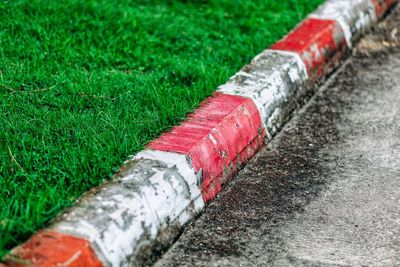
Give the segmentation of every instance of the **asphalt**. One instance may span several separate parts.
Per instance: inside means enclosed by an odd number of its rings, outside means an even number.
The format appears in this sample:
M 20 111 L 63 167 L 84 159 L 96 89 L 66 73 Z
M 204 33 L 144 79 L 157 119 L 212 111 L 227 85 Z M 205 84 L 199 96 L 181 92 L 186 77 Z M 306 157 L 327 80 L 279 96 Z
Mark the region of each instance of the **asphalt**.
M 240 172 L 238 176 L 195 222 L 188 227 L 173 246 L 162 257 L 154 266 L 400 266 L 400 8 L 396 8 L 389 17 L 358 43 L 351 58 L 304 107 L 298 111 L 278 135 Z

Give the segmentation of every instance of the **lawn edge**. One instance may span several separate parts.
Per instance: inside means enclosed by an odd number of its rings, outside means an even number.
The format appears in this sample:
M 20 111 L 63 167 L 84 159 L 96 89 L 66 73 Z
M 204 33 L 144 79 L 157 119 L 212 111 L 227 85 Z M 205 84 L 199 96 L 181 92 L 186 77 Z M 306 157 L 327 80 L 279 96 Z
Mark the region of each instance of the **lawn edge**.
M 187 120 L 148 144 L 145 150 L 128 159 L 111 180 L 83 195 L 74 206 L 57 217 L 48 228 L 39 231 L 4 257 L 0 267 L 13 266 L 107 266 L 149 265 L 172 244 L 187 223 L 193 220 L 222 189 L 224 184 L 233 178 L 238 171 L 266 142 L 272 138 L 288 119 L 293 111 L 304 104 L 305 100 L 317 90 L 326 77 L 339 67 L 351 50 L 353 43 L 381 18 L 399 0 L 327 0 L 281 40 L 262 52 L 227 81 L 192 114 L 188 115 Z

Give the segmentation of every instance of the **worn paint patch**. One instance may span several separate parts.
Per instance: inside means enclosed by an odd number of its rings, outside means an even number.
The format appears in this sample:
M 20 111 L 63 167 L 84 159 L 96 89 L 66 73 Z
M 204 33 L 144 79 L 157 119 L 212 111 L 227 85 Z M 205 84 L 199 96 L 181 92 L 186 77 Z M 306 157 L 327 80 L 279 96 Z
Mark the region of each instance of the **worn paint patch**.
M 187 190 L 189 191 L 190 202 L 188 203 L 182 199 L 181 203 L 186 209 L 189 203 L 191 208 L 190 212 L 181 212 L 178 217 L 179 221 L 181 225 L 185 224 L 190 218 L 187 216 L 193 213 L 197 213 L 204 208 L 205 204 L 201 196 L 201 191 L 199 187 L 202 181 L 202 177 L 200 173 L 195 174 L 193 169 L 190 163 L 190 159 L 180 154 L 160 151 L 144 150 L 136 155 L 133 159 L 147 159 L 164 162 L 168 167 L 178 171 L 180 175 L 179 178 L 185 181 L 180 180 L 183 185 L 187 186 Z M 169 179 L 173 183 L 175 182 L 167 175 L 165 179 Z M 181 194 L 182 197 L 188 197 L 188 194 Z M 174 186 L 177 187 L 178 185 Z
M 151 259 L 152 247 L 159 247 L 168 246 L 173 241 L 182 225 L 195 216 L 204 206 L 193 169 L 189 166 L 185 156 L 171 153 L 157 153 L 150 151 L 143 151 L 124 165 L 112 181 L 103 186 L 97 193 L 81 201 L 78 205 L 61 217 L 61 221 L 53 225 L 52 229 L 77 236 L 81 236 L 90 241 L 98 256 L 106 266 L 130 266 L 134 264 L 142 265 L 144 261 Z
M 268 139 L 270 139 L 282 125 L 289 113 L 294 107 L 294 103 L 297 95 L 301 95 L 301 92 L 306 90 L 307 72 L 304 64 L 300 58 L 296 53 L 285 52 L 270 50 L 266 50 L 253 59 L 252 62 L 244 67 L 217 90 L 223 93 L 241 96 L 251 98 L 258 108 L 266 128 Z
M 88 241 L 84 239 L 52 231 L 43 231 L 37 233 L 33 236 L 25 243 L 17 247 L 9 254 L 3 258 L 4 263 L 0 266 L 15 267 L 19 266 L 42 267 L 64 266 L 75 267 L 89 266 L 94 267 L 102 267 L 103 265 L 97 258 Z
M 383 16 L 394 4 L 398 3 L 398 0 L 371 0 L 373 5 L 374 5 L 377 17 L 379 18 Z
M 309 77 L 314 80 L 322 77 L 329 73 L 339 62 L 343 53 L 347 48 L 346 38 L 344 37 L 344 33 L 339 24 L 334 20 L 325 20 L 309 18 L 304 21 L 292 32 L 283 39 L 271 47 L 271 49 L 276 50 L 290 51 L 298 53 L 304 62 L 307 68 Z
M 320 5 L 318 9 L 309 16 L 313 18 L 336 20 L 342 28 L 345 35 L 348 46 L 351 47 L 353 42 L 359 38 L 377 19 L 374 6 L 370 0 L 328 0 L 321 5 Z
M 174 128 L 169 132 L 149 144 L 149 148 L 156 150 L 176 152 L 184 154 L 188 156 L 196 173 L 202 173 L 202 182 L 201 186 L 204 201 L 208 201 L 215 197 L 217 193 L 221 190 L 223 184 L 234 175 L 240 165 L 247 161 L 262 146 L 265 133 L 263 129 L 260 115 L 255 105 L 251 99 L 238 96 L 217 93 L 202 103 L 201 107 L 188 117 L 188 120 L 181 125 Z

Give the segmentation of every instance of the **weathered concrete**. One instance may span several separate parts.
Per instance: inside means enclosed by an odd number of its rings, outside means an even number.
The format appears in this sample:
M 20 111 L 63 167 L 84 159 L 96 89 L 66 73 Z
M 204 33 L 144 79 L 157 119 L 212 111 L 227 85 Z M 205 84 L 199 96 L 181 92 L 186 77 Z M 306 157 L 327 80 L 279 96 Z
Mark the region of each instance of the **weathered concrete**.
M 156 266 L 346 266 L 400 266 L 400 54 L 400 7 L 395 14 L 391 19 L 380 24 L 373 34 L 360 41 L 354 56 L 334 79 L 303 109 L 292 119 L 276 137 L 239 175 L 195 223 L 186 230 L 177 243 L 157 262 Z

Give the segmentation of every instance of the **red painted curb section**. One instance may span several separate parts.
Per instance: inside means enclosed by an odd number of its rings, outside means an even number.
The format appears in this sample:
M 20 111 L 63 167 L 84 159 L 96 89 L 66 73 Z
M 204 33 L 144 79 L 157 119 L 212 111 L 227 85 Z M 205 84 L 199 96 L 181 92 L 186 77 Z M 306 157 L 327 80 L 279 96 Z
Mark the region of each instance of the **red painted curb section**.
M 8 255 L 3 259 L 4 263 L 1 267 L 20 267 L 24 266 L 37 267 L 50 267 L 57 266 L 80 267 L 86 266 L 103 267 L 102 263 L 98 260 L 90 246 L 90 242 L 86 240 L 52 231 L 43 231 L 36 234 L 23 244 L 17 247 Z
M 263 129 L 260 115 L 258 110 L 252 100 L 244 97 L 215 93 L 214 95 L 202 103 L 201 107 L 195 111 L 195 113 L 188 116 L 188 120 L 181 125 L 174 128 L 170 131 L 148 145 L 149 149 L 185 154 L 190 158 L 193 168 L 197 174 L 202 174 L 202 181 L 201 188 L 204 201 L 208 201 L 214 198 L 221 189 L 221 185 L 234 175 L 238 169 L 238 167 L 252 157 L 259 148 L 263 145 L 265 133 Z
M 338 63 L 347 48 L 347 45 L 344 33 L 339 24 L 334 20 L 324 20 L 312 18 L 308 18 L 301 23 L 297 28 L 283 39 L 271 47 L 270 49 L 294 52 L 298 53 L 305 64 L 309 75 L 312 80 L 316 80 L 324 76 L 332 70 Z
M 388 10 L 391 6 L 395 4 L 398 0 L 372 0 L 372 2 L 375 7 L 376 13 L 378 18 L 383 16 Z

